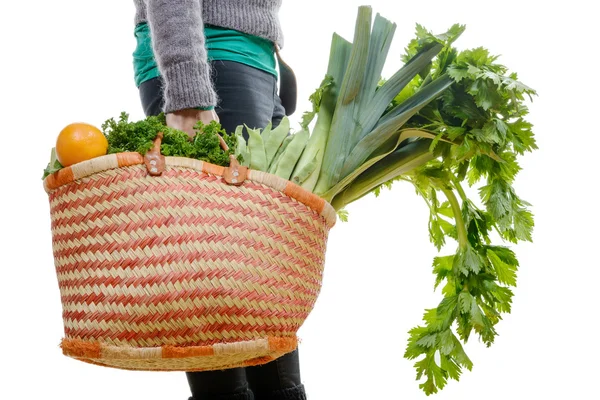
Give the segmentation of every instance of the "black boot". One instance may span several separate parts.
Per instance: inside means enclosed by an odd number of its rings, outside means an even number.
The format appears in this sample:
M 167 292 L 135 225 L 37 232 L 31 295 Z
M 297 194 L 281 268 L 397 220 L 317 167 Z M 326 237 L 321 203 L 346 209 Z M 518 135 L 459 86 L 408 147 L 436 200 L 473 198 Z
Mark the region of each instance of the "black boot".
M 256 393 L 256 400 L 307 400 L 304 385 L 300 383 L 300 385 L 290 388 L 282 389 L 278 390 L 268 393 Z
M 192 396 L 189 400 L 254 400 L 254 396 L 248 385 L 244 368 L 235 368 L 221 371 L 186 372 L 186 376 L 191 390 Z

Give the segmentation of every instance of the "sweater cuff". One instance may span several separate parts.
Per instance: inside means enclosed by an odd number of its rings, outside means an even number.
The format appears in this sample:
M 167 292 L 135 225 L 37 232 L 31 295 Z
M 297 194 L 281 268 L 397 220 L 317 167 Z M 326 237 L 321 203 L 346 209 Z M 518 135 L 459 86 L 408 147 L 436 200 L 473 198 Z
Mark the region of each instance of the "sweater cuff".
M 147 21 L 147 9 L 146 5 L 145 0 L 134 0 L 136 11 L 135 15 L 134 22 L 135 25 L 139 25 L 139 24 Z
M 171 67 L 164 72 L 165 90 L 165 113 L 168 113 L 184 109 L 193 108 L 200 106 L 204 107 L 215 106 L 217 98 L 210 77 L 208 65 L 203 63 L 186 62 L 177 64 Z

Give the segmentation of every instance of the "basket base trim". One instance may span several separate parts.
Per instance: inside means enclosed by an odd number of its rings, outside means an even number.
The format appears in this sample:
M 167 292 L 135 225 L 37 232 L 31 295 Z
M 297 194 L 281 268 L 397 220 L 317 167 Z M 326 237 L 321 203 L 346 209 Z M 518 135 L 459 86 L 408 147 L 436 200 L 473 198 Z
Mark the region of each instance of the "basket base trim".
M 137 370 L 176 371 L 199 371 L 224 369 L 265 364 L 297 348 L 298 341 L 297 337 L 269 337 L 250 341 L 244 341 L 203 346 L 170 346 L 139 348 L 115 346 L 75 339 L 62 339 L 61 346 L 64 355 L 93 364 L 122 369 Z

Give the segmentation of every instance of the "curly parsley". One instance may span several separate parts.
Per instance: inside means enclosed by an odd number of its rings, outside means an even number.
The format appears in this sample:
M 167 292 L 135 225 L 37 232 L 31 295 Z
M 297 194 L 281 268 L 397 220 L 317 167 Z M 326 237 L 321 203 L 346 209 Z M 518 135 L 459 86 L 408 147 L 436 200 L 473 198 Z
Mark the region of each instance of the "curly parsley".
M 192 158 L 223 166 L 229 166 L 229 155 L 234 153 L 237 143 L 236 135 L 226 133 L 221 127 L 219 123 L 215 121 L 205 125 L 200 120 L 195 127 L 197 133 L 191 141 L 186 133 L 166 126 L 166 120 L 164 114 L 157 116 L 151 116 L 139 121 L 130 123 L 128 113 L 121 113 L 118 121 L 112 118 L 108 120 L 101 126 L 109 144 L 108 153 L 131 152 L 138 152 L 143 155 L 152 148 L 153 142 L 158 132 L 163 132 L 163 138 L 161 146 L 161 153 L 166 156 L 176 156 Z M 224 152 L 220 146 L 219 135 L 223 137 L 230 149 Z

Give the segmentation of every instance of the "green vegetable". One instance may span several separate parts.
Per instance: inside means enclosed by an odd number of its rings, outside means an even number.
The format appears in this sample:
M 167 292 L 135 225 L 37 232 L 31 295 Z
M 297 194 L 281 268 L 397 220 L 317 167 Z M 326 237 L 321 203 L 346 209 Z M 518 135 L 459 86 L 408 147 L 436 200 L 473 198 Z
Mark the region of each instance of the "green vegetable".
M 343 222 L 347 222 L 348 220 L 348 214 L 347 210 L 343 209 L 341 209 L 336 211 L 338 218 Z
M 293 135 L 293 138 L 282 154 L 275 173 L 278 176 L 288 180 L 291 179 L 291 175 L 301 155 L 304 150 L 310 134 L 305 130 L 301 130 L 301 131 Z
M 261 132 L 261 135 L 264 143 L 266 144 L 269 139 L 270 135 L 272 131 L 272 123 L 270 120 L 268 124 Z
M 229 155 L 237 150 L 237 136 L 228 134 L 223 130 L 218 122 L 214 121 L 206 125 L 199 121 L 194 128 L 197 132 L 191 142 L 187 133 L 167 127 L 164 114 L 157 116 L 151 116 L 139 121 L 130 122 L 128 114 L 122 113 L 118 121 L 111 118 L 102 125 L 102 129 L 109 142 L 108 153 L 129 152 L 138 152 L 143 155 L 152 148 L 154 140 L 158 132 L 163 132 L 163 139 L 161 145 L 161 153 L 166 156 L 177 156 L 197 159 L 223 166 L 229 166 Z M 230 150 L 226 152 L 221 149 L 218 134 L 223 137 Z
M 229 154 L 233 154 L 237 145 L 237 140 L 236 136 L 227 134 L 215 120 L 210 123 L 205 125 L 199 120 L 195 127 L 197 133 L 193 139 L 193 143 L 195 150 L 192 154 L 192 158 L 199 159 L 214 164 L 224 166 L 229 166 L 230 162 Z M 226 152 L 221 148 L 220 143 L 219 136 L 223 137 L 230 150 Z M 165 145 L 161 146 L 164 155 L 167 155 L 166 151 L 169 144 L 169 136 Z M 170 154 L 174 156 L 181 156 L 176 147 L 174 147 Z M 179 132 L 176 137 L 182 137 Z
M 290 129 L 290 122 L 287 116 L 284 116 L 278 126 L 270 131 L 270 133 L 265 139 L 264 130 L 262 134 L 265 148 L 266 156 L 267 168 L 271 165 L 277 152 L 284 140 L 288 136 Z
M 342 192 L 335 196 L 332 204 L 334 208 L 339 209 L 346 205 L 351 203 L 376 190 L 392 179 L 406 174 L 412 171 L 417 167 L 425 164 L 434 158 L 434 154 L 430 150 L 430 140 L 417 140 L 399 148 L 381 159 L 363 173 L 358 175 Z
M 313 191 L 317 183 L 322 166 L 324 151 L 327 141 L 339 92 L 339 84 L 343 79 L 350 55 L 351 47 L 350 43 L 335 33 L 332 39 L 327 75 L 315 93 L 310 98 L 313 105 L 313 111 L 304 114 L 302 128 L 308 130 L 313 117 L 318 113 L 315 125 L 305 149 L 292 175 L 297 176 L 307 165 L 316 159 L 316 165 L 313 172 L 302 182 L 302 187 L 309 191 Z
M 340 179 L 341 168 L 348 152 L 353 147 L 351 142 L 356 123 L 354 116 L 355 111 L 360 105 L 359 101 L 353 102 L 360 90 L 363 83 L 371 80 L 365 76 L 369 53 L 369 42 L 371 35 L 371 24 L 372 12 L 370 7 L 360 7 L 355 28 L 354 41 L 350 51 L 348 65 L 344 66 L 345 70 L 337 98 L 330 130 L 327 139 L 322 167 L 322 171 L 316 185 L 316 194 L 324 192 Z M 370 74 L 379 74 L 379 71 L 366 71 Z
M 50 161 L 44 171 L 42 179 L 45 179 L 47 176 L 52 174 L 63 168 L 63 167 L 58 160 L 56 155 L 56 151 L 55 148 L 52 148 Z
M 288 146 L 295 137 L 295 135 L 290 135 L 285 138 L 282 144 L 278 150 L 275 156 L 273 161 L 270 166 L 268 172 L 274 174 L 279 166 L 279 162 L 283 153 L 284 153 Z
M 527 202 L 519 197 L 512 185 L 520 169 L 518 157 L 537 149 L 525 102 L 536 92 L 522 83 L 482 47 L 458 52 L 452 45 L 466 29 L 458 23 L 441 35 L 434 35 L 418 24 L 415 39 L 409 43 L 403 56 L 404 66 L 387 80 L 380 76 L 395 28 L 394 24 L 377 15 L 371 28 L 370 7 L 359 7 L 353 44 L 334 34 L 327 73 L 319 88 L 311 96 L 312 110 L 303 115 L 301 132 L 285 140 L 275 155 L 269 171 L 300 184 L 331 203 L 342 220 L 347 220 L 346 206 L 371 193 L 381 195 L 381 189 L 399 181 L 411 183 L 430 209 L 429 237 L 439 251 L 449 239 L 457 242 L 456 253 L 434 257 L 435 288 L 441 288 L 442 300 L 436 307 L 425 310 L 422 325 L 410 330 L 405 357 L 414 361 L 420 388 L 428 395 L 444 388 L 449 379 L 458 380 L 465 368 L 469 370 L 474 366 L 462 347 L 474 334 L 489 347 L 494 342 L 502 315 L 510 312 L 519 263 L 513 251 L 494 242 L 497 237 L 512 243 L 532 240 L 533 218 Z M 468 197 L 463 185 L 473 186 L 481 182 L 477 201 Z M 299 135 L 307 136 L 316 115 L 317 119 L 305 149 L 300 149 Z M 294 162 L 291 178 L 287 170 Z M 301 153 L 300 160 L 290 156 Z
M 406 122 L 407 127 L 426 129 L 435 136 L 435 140 L 417 140 L 392 153 L 356 179 L 335 202 L 340 207 L 371 191 L 379 194 L 379 188 L 398 180 L 411 182 L 430 208 L 429 228 L 430 239 L 439 251 L 449 238 L 459 243 L 455 254 L 436 257 L 433 264 L 435 287 L 441 286 L 443 298 L 437 307 L 426 310 L 423 319 L 424 324 L 411 330 L 405 357 L 418 360 L 415 364 L 418 379 L 426 378 L 420 385 L 426 394 L 435 393 L 446 385 L 448 379 L 458 380 L 464 368 L 470 370 L 473 365 L 462 347 L 474 333 L 489 347 L 498 333 L 496 329 L 503 313 L 510 312 L 517 271 L 519 264 L 513 251 L 506 247 L 492 244 L 492 231 L 497 232 L 503 240 L 515 243 L 532 239 L 533 217 L 528 208 L 529 204 L 517 195 L 512 185 L 520 168 L 516 157 L 537 149 L 530 123 L 524 119 L 529 112 L 523 101 L 535 94 L 534 90 L 519 82 L 516 75 L 497 62 L 483 47 L 459 52 L 450 45 L 464 29 L 455 25 L 445 35 L 435 36 L 417 25 L 417 37 L 408 47 L 405 59 L 409 59 L 431 42 L 443 43 L 444 48 L 425 73 L 411 81 L 409 92 L 416 93 L 425 90 L 441 75 L 451 76 L 453 84 L 434 101 L 429 103 Z M 485 179 L 479 190 L 482 209 L 466 195 L 463 184 L 474 185 Z
M 241 164 L 245 166 L 249 166 L 249 158 L 250 160 L 248 149 L 245 140 L 243 136 L 243 128 L 245 128 L 241 125 L 236 128 L 235 134 L 237 141 L 237 145 L 235 149 L 235 155 L 238 160 Z
M 333 116 L 328 132 L 324 155 L 317 182 L 313 192 L 331 202 L 336 195 L 344 190 L 358 175 L 395 150 L 400 143 L 399 132 L 408 119 L 447 88 L 453 82 L 447 77 L 441 76 L 425 90 L 410 97 L 396 109 L 389 111 L 390 103 L 415 76 L 426 68 L 436 54 L 442 49 L 443 45 L 438 43 L 431 43 L 416 54 L 384 84 L 380 86 L 381 74 L 395 29 L 395 25 L 377 14 L 371 31 L 371 7 L 364 6 L 359 8 L 354 41 L 352 45 L 350 58 L 344 72 L 336 101 L 330 112 Z M 321 105 L 322 112 L 325 105 Z
M 292 174 L 291 181 L 295 183 L 300 185 L 304 183 L 309 176 L 316 170 L 318 166 L 319 156 L 319 151 L 308 164 L 304 164 L 298 171 L 298 164 Z M 304 155 L 304 153 L 301 154 Z
M 264 145 L 263 139 L 259 129 L 251 129 L 246 126 L 246 128 L 249 134 L 248 147 L 248 151 L 250 158 L 249 164 L 250 168 L 262 171 L 266 171 L 268 166 L 267 162 L 267 158 Z

